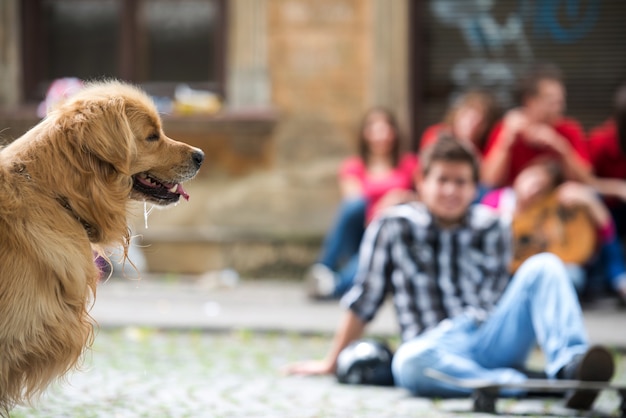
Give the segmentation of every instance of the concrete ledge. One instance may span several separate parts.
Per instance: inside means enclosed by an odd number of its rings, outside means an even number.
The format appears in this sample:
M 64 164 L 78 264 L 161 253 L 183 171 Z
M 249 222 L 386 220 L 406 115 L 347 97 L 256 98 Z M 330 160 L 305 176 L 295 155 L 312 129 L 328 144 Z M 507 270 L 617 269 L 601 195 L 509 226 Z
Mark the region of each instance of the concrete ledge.
M 239 113 L 227 112 L 212 116 L 163 116 L 164 130 L 166 134 L 172 138 L 202 149 L 205 153 L 205 163 L 199 175 L 201 177 L 218 174 L 233 176 L 241 176 L 259 169 L 268 169 L 273 163 L 273 143 L 272 134 L 277 122 L 277 115 L 271 110 L 264 111 Z
M 316 260 L 323 238 L 316 234 L 274 234 L 255 231 L 230 230 L 206 228 L 177 228 L 144 232 L 142 241 L 143 251 L 150 272 L 165 273 L 202 274 L 207 272 L 233 268 L 240 276 L 247 278 L 271 277 L 276 278 L 300 278 L 308 266 Z

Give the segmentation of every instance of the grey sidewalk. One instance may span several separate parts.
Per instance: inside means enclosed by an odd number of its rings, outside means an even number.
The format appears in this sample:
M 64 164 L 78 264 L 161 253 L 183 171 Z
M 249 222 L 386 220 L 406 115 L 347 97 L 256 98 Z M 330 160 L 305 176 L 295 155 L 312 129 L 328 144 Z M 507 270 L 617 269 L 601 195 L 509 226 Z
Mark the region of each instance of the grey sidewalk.
M 140 326 L 160 328 L 197 329 L 212 331 L 239 329 L 255 331 L 280 331 L 310 334 L 318 333 L 327 334 L 333 332 L 343 311 L 337 301 L 311 302 L 306 298 L 302 285 L 295 281 L 259 280 L 237 281 L 233 283 L 225 283 L 217 277 L 196 279 L 187 277 L 172 279 L 165 277 L 143 275 L 142 280 L 114 277 L 99 285 L 96 301 L 91 313 L 101 327 Z M 375 334 L 386 335 L 395 334 L 396 329 L 391 305 L 387 303 L 370 328 Z
M 99 285 L 97 298 L 91 313 L 101 327 L 141 326 L 159 328 L 219 330 L 244 329 L 254 331 L 282 331 L 308 334 L 313 333 L 329 334 L 333 332 L 342 313 L 342 309 L 337 302 L 311 302 L 305 297 L 302 285 L 295 281 L 259 280 L 247 281 L 226 280 L 217 276 L 198 279 L 188 278 L 171 278 L 146 275 L 140 280 L 114 277 Z M 609 300 L 606 306 L 585 310 L 584 315 L 591 342 L 626 350 L 626 310 L 619 310 Z M 397 335 L 397 329 L 392 305 L 388 301 L 368 329 L 370 333 L 381 335 Z
M 279 418 L 457 418 L 461 417 L 486 418 L 494 415 L 472 413 L 472 400 L 468 398 L 443 400 L 414 397 L 399 388 L 339 384 L 333 376 L 303 377 L 281 375 L 279 371 L 286 364 L 309 358 L 321 358 L 328 348 L 329 338 L 343 312 L 336 302 L 312 303 L 305 298 L 300 283 L 264 280 L 238 282 L 227 274 L 195 280 L 177 277 L 146 277 L 141 281 L 119 278 L 100 284 L 92 314 L 102 327 L 80 370 L 70 373 L 67 380 L 52 386 L 34 407 L 22 406 L 12 411 L 11 418 L 217 418 L 221 417 L 240 418 L 256 417 Z M 565 409 L 561 400 L 549 398 L 500 399 L 497 407 L 504 417 L 534 416 L 539 417 L 615 417 L 621 401 L 614 391 L 604 391 L 595 404 L 593 413 Z M 622 348 L 626 347 L 623 314 L 610 309 L 585 313 L 593 342 L 602 342 Z M 392 308 L 388 303 L 372 325 L 371 332 L 384 335 L 395 334 L 395 323 Z M 619 356 L 615 381 L 623 383 L 626 379 L 624 356 Z M 198 330 L 231 330 L 236 332 L 202 332 Z M 301 332 L 321 335 L 302 336 Z M 191 332 L 167 332 L 171 329 Z

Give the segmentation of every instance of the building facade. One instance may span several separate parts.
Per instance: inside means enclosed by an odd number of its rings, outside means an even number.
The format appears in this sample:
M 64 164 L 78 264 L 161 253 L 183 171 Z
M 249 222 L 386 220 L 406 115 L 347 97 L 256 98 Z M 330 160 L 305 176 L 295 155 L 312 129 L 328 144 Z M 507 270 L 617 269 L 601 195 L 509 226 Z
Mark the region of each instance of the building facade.
M 169 111 L 163 116 L 167 134 L 200 147 L 208 154 L 204 168 L 192 187 L 192 204 L 151 215 L 150 228 L 145 230 L 140 207 L 136 230 L 153 244 L 153 269 L 195 272 L 230 266 L 254 271 L 250 258 L 221 252 L 205 257 L 193 255 L 180 264 L 158 254 L 157 243 L 179 238 L 167 251 L 195 242 L 213 242 L 223 249 L 225 237 L 248 236 L 248 247 L 231 239 L 233 248 L 263 247 L 261 236 L 286 244 L 292 237 L 314 237 L 301 252 L 287 257 L 309 263 L 325 229 L 330 223 L 339 197 L 335 179 L 340 160 L 356 150 L 356 128 L 364 111 L 375 104 L 385 106 L 396 112 L 403 131 L 402 149 L 416 150 L 422 129 L 441 118 L 452 98 L 466 88 L 480 86 L 492 89 L 507 107 L 514 105 L 515 79 L 531 62 L 552 61 L 563 68 L 567 80 L 569 112 L 589 129 L 609 116 L 612 90 L 626 77 L 626 2 L 605 0 L 121 0 L 0 0 L 0 140 L 11 141 L 39 120 L 36 109 L 52 79 L 71 76 L 83 79 L 113 77 L 139 84 L 158 99 L 171 99 L 180 84 L 216 93 L 222 101 L 221 111 L 211 115 L 185 115 Z M 281 256 L 264 247 L 265 264 L 284 262 Z

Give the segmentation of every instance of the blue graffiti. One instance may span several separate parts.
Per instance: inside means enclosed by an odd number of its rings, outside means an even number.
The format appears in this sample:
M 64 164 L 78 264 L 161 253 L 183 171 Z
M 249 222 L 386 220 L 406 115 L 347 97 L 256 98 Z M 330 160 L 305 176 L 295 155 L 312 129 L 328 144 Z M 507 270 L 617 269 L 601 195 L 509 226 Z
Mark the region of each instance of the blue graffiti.
M 536 0 L 536 7 L 533 11 L 534 19 L 533 25 L 534 33 L 538 38 L 549 37 L 560 44 L 570 44 L 584 38 L 595 27 L 600 15 L 600 0 Z M 529 0 L 521 0 L 522 4 L 522 9 L 528 12 Z

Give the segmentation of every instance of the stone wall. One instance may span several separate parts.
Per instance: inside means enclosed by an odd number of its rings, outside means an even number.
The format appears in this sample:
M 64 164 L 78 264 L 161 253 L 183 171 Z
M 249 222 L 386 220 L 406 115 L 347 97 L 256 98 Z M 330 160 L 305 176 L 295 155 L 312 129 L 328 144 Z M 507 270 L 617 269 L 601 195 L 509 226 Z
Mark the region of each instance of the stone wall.
M 235 111 L 263 108 L 266 89 L 270 92 L 268 106 L 276 117 L 270 139 L 263 147 L 249 143 L 247 151 L 253 155 L 255 148 L 265 165 L 258 165 L 240 175 L 227 177 L 206 176 L 215 168 L 210 165 L 202 169 L 206 174 L 189 186 L 193 204 L 183 204 L 171 211 L 152 213 L 147 231 L 140 216 L 136 229 L 152 247 L 144 250 L 152 267 L 160 270 L 179 262 L 180 268 L 189 271 L 230 268 L 251 277 L 291 275 L 314 261 L 323 235 L 331 222 L 338 202 L 337 170 L 341 160 L 356 150 L 356 129 L 364 110 L 372 103 L 372 8 L 375 3 L 371 0 L 264 0 L 252 5 L 250 0 L 235 0 L 231 6 L 230 50 L 234 54 L 229 60 L 230 94 L 228 108 Z M 178 136 L 199 146 L 197 138 Z M 225 165 L 226 159 L 219 156 L 214 163 Z M 181 254 L 189 257 L 176 256 L 175 248 L 181 248 Z
M 271 0 L 268 5 L 268 33 L 269 45 L 268 52 L 273 104 L 285 114 L 277 134 L 277 157 L 279 162 L 296 162 L 300 164 L 314 159 L 347 154 L 355 149 L 354 131 L 362 112 L 366 108 L 370 75 L 371 25 L 371 2 L 360 0 Z
M 0 108 L 15 106 L 19 103 L 21 97 L 19 89 L 21 80 L 20 77 L 21 70 L 20 61 L 19 23 L 18 0 L 2 0 L 0 3 Z

